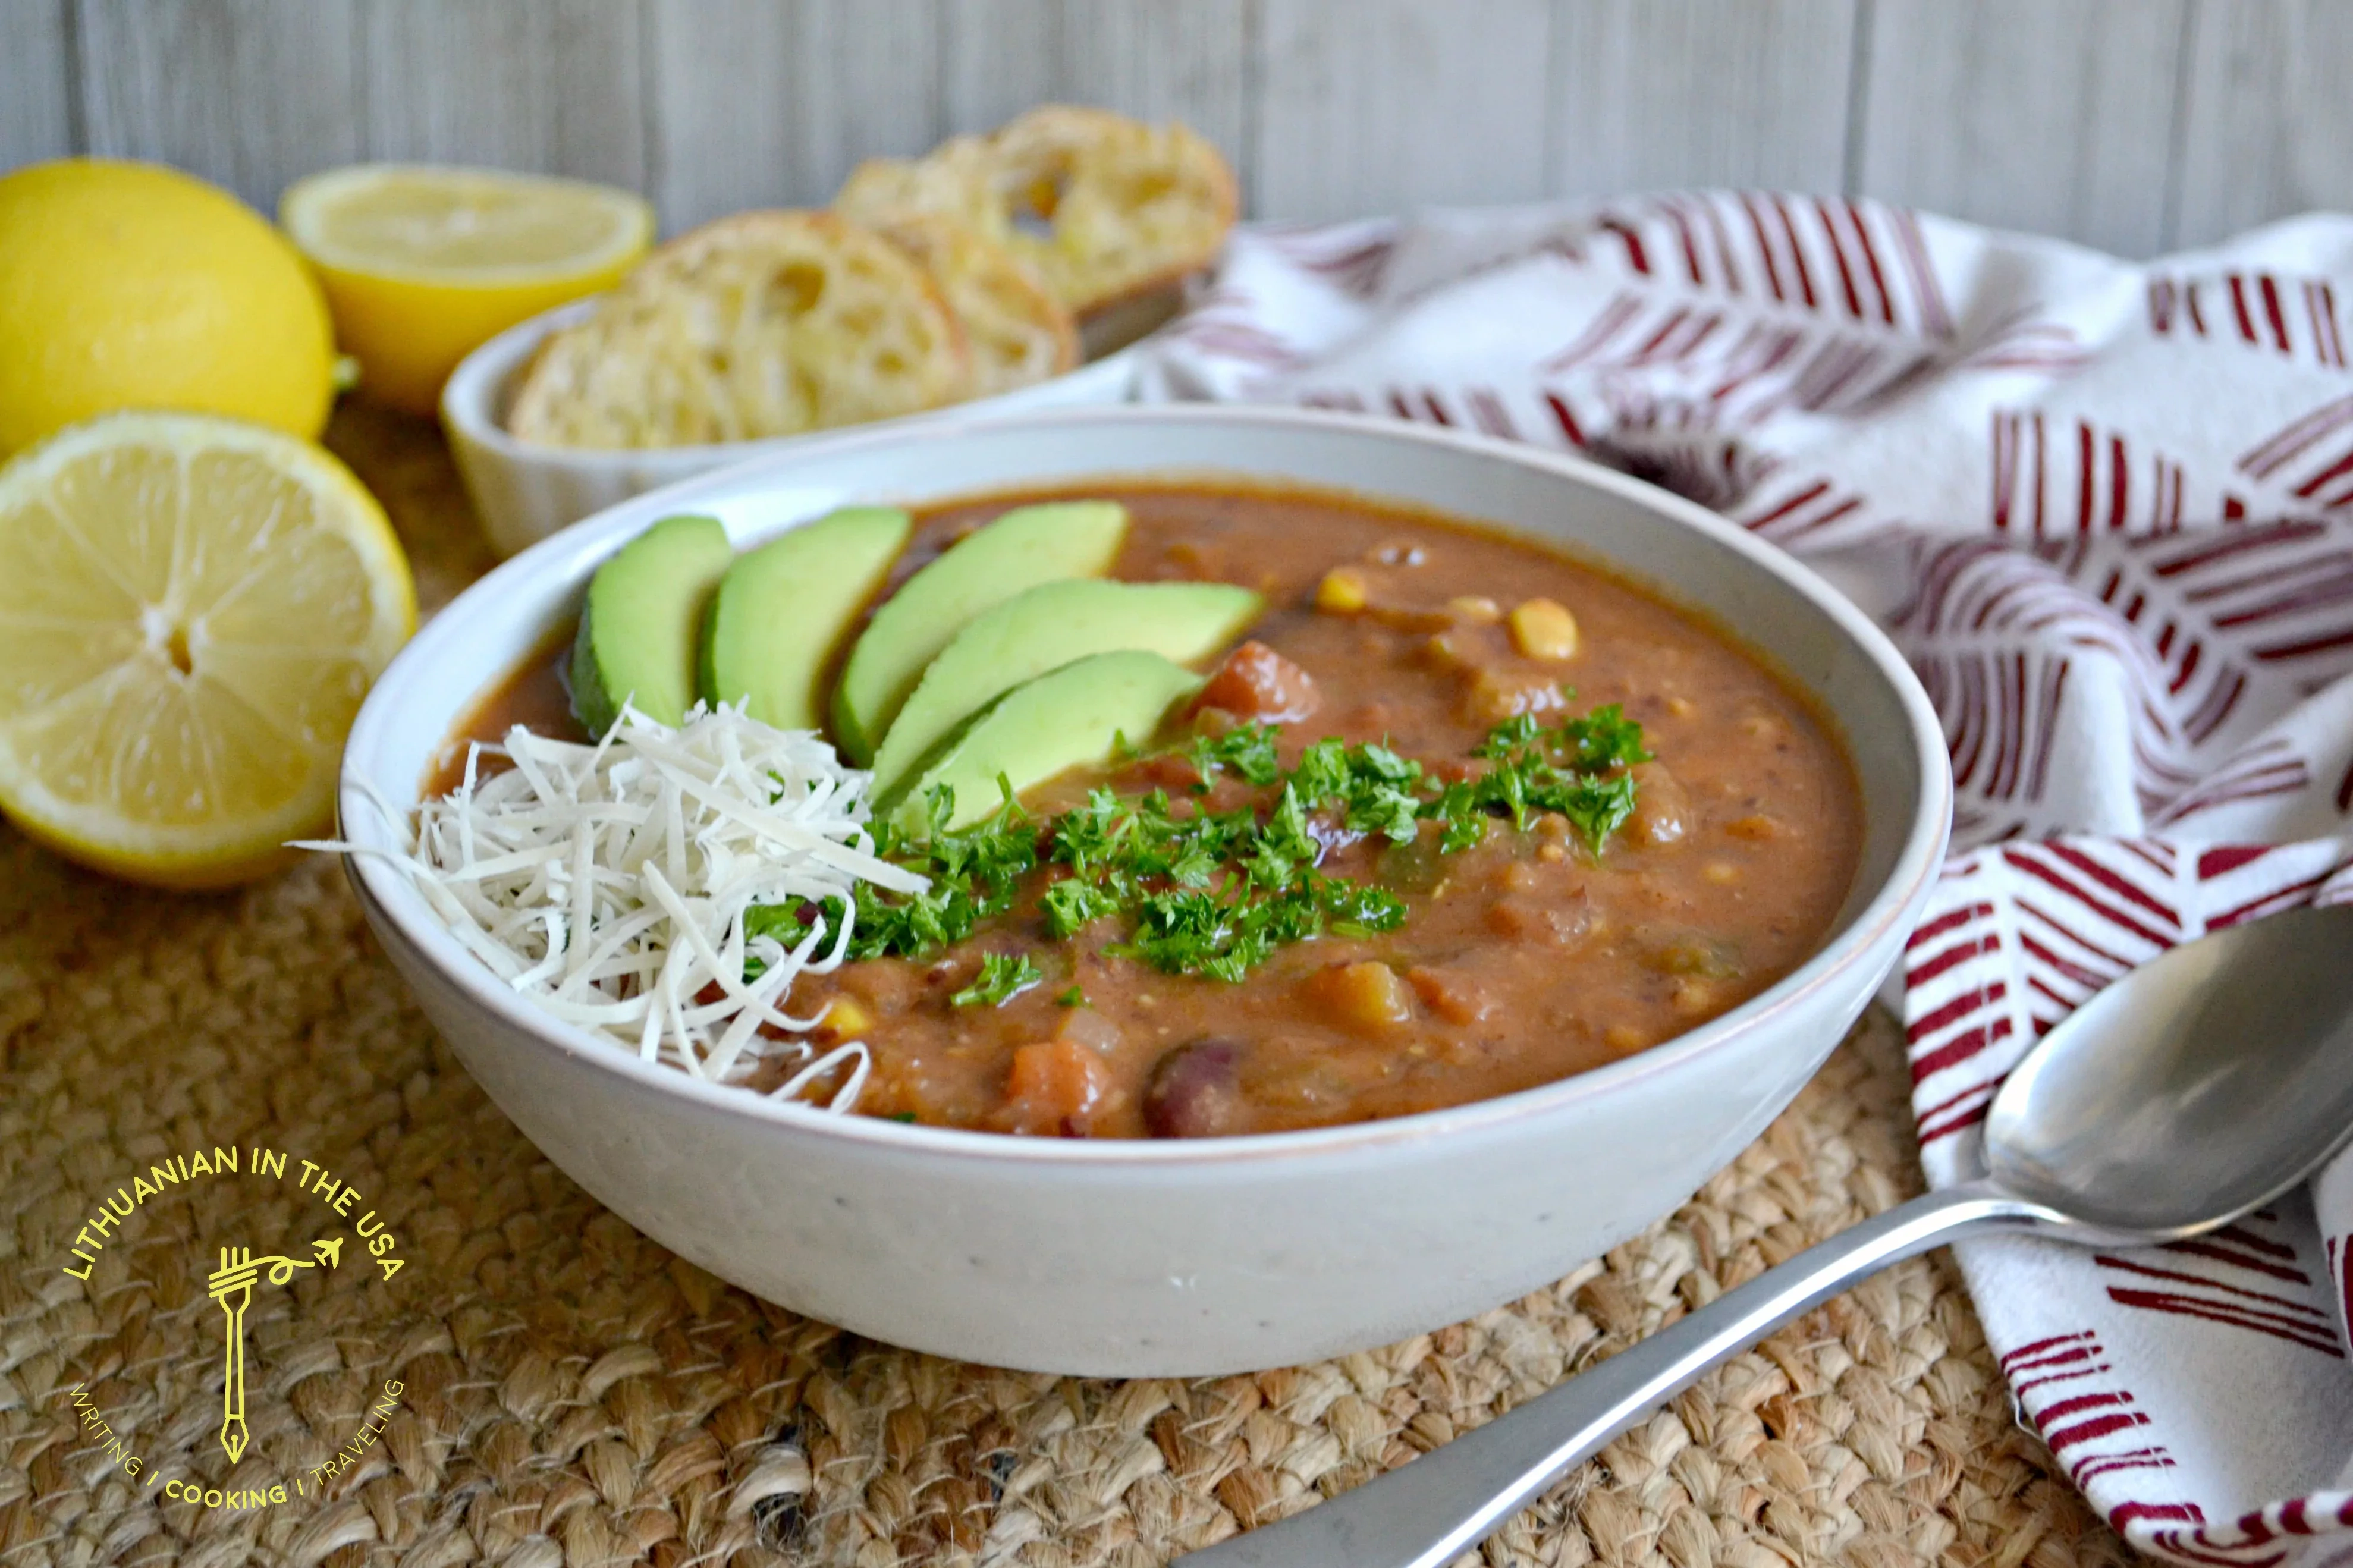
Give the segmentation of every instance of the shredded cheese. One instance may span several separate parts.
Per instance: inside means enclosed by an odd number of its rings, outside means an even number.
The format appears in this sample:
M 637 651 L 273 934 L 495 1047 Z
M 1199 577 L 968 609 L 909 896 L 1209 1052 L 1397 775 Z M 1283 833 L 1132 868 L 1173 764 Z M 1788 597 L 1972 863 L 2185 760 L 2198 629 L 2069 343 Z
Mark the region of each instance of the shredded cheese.
M 851 1040 L 820 1055 L 802 1037 L 819 1022 L 782 1010 L 796 979 L 838 967 L 850 935 L 857 882 L 906 894 L 925 890 L 926 879 L 874 856 L 868 827 L 871 773 L 846 766 L 815 732 L 777 731 L 727 705 L 696 709 L 674 730 L 627 708 L 602 742 L 585 746 L 511 729 L 502 746 L 470 744 L 460 787 L 408 815 L 386 808 L 403 844 L 391 857 L 459 942 L 510 985 L 555 1016 L 712 1082 L 741 1082 L 765 1062 L 796 1068 L 774 1093 L 795 1100 L 839 1069 L 848 1075 L 828 1107 L 851 1110 L 870 1071 L 866 1044 Z M 770 935 L 746 939 L 745 911 L 756 905 L 818 906 L 842 910 L 838 930 L 820 916 L 789 949 Z M 347 842 L 316 842 L 302 847 L 368 853 Z M 483 777 L 483 757 L 504 758 L 512 766 Z

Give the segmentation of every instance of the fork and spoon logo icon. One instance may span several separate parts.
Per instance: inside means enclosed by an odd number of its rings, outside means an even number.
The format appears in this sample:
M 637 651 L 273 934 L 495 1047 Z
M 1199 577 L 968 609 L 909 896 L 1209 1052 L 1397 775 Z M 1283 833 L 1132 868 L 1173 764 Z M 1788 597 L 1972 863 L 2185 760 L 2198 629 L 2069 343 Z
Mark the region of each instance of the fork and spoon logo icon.
M 269 1285 L 287 1285 L 297 1269 L 339 1266 L 342 1237 L 312 1241 L 313 1259 L 303 1260 L 275 1254 L 255 1258 L 249 1248 L 222 1247 L 220 1267 L 208 1277 L 208 1295 L 221 1306 L 227 1321 L 223 1419 L 219 1434 L 220 1445 L 233 1465 L 239 1460 L 248 1443 L 245 1407 L 244 1320 L 255 1289 L 266 1274 Z

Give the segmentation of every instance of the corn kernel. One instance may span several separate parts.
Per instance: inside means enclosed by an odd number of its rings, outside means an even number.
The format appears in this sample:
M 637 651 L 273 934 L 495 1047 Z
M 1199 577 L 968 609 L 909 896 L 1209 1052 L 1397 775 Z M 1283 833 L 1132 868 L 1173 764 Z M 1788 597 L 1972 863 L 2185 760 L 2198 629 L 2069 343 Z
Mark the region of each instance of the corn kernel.
M 1509 626 L 1514 645 L 1525 657 L 1561 662 L 1574 658 L 1578 650 L 1578 629 L 1573 616 L 1566 607 L 1547 598 L 1535 598 L 1522 602 L 1510 613 Z
M 818 1028 L 837 1038 L 845 1040 L 860 1036 L 871 1027 L 874 1021 L 871 1014 L 856 1001 L 846 996 L 837 996 L 829 1001 L 818 1020 Z
M 1367 585 L 1362 574 L 1345 566 L 1331 569 L 1322 580 L 1315 595 L 1315 605 L 1318 610 L 1333 614 L 1352 614 L 1364 610 L 1368 601 Z
M 1467 624 L 1493 625 L 1502 619 L 1501 609 L 1493 599 L 1478 595 L 1461 595 L 1449 600 L 1446 608 L 1453 619 Z
M 1705 880 L 1715 885 L 1730 885 L 1739 880 L 1740 873 L 1738 868 L 1727 862 L 1717 861 L 1710 863 L 1704 868 L 1703 874 Z

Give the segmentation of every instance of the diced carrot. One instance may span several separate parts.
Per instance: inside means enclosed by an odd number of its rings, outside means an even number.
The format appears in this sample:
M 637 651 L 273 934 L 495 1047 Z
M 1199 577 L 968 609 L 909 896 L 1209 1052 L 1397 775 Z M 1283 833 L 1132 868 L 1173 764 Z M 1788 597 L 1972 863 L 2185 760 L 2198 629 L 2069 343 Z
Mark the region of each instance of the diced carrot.
M 1101 1106 L 1111 1087 L 1109 1069 L 1096 1052 L 1078 1041 L 1059 1039 L 1019 1047 L 1013 1052 L 1007 1084 L 1008 1110 L 1015 1131 L 1082 1133 L 1092 1113 Z

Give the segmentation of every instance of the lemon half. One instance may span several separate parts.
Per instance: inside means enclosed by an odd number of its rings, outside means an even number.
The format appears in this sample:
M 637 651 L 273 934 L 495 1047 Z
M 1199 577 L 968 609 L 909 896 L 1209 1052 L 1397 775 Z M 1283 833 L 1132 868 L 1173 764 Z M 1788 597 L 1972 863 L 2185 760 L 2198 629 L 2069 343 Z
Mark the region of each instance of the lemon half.
M 67 429 L 0 468 L 0 809 L 29 834 L 86 866 L 170 888 L 222 886 L 260 875 L 290 858 L 283 842 L 329 826 L 343 742 L 367 688 L 416 626 L 414 589 L 406 561 L 381 508 L 346 468 L 322 448 L 262 426 L 207 416 L 122 414 Z
M 505 328 L 556 305 L 612 287 L 649 246 L 655 227 L 652 208 L 632 192 L 585 182 L 425 165 L 362 164 L 325 172 L 297 182 L 280 197 L 280 222 L 322 280 L 341 346 L 359 361 L 361 395 L 414 413 L 431 413 L 443 382 L 465 354 Z

